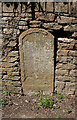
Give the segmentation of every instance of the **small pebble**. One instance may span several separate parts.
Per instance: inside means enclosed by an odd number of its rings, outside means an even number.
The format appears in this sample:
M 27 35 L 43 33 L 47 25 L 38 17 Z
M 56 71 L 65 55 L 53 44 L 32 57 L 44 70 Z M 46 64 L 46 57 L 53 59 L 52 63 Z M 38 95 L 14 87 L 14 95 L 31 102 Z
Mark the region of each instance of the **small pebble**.
M 25 100 L 26 103 L 29 103 L 28 100 Z

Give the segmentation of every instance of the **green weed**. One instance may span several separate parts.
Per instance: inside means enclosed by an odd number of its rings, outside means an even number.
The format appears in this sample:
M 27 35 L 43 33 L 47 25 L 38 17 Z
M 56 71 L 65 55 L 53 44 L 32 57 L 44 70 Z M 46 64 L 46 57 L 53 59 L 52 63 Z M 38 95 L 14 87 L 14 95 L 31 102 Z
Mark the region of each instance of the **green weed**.
M 66 110 L 68 114 L 72 112 L 70 109 L 71 108 L 66 108 Z
M 44 95 L 43 96 L 43 91 L 41 91 L 40 94 L 39 98 L 40 102 L 37 107 L 37 109 L 42 108 L 52 108 L 53 107 L 53 103 L 54 103 L 51 97 L 49 96 L 48 98 L 46 94 Z
M 59 116 L 55 117 L 57 118 L 61 118 L 60 114 Z
M 59 106 L 53 106 L 54 109 L 59 109 L 61 107 Z
M 4 106 L 3 107 L 5 106 L 5 101 L 6 100 L 2 99 L 0 101 L 0 106 Z
M 65 94 L 60 94 L 59 92 L 55 91 L 55 94 L 56 96 L 59 100 L 65 97 Z

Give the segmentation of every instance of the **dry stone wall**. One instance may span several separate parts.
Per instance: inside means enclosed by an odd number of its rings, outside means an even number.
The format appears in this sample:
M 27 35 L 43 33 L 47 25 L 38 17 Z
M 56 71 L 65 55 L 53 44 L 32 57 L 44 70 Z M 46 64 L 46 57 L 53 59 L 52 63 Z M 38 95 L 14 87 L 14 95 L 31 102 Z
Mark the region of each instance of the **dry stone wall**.
M 76 69 L 77 61 L 77 50 L 76 52 L 77 46 L 77 2 L 70 3 L 64 2 L 66 3 L 50 3 L 52 2 L 45 3 L 41 2 L 43 3 L 35 4 L 34 9 L 32 8 L 31 4 L 26 5 L 26 4 L 21 3 L 17 3 L 11 4 L 0 3 L 0 19 L 1 17 L 0 24 L 0 35 L 2 38 L 0 37 L 0 64 L 0 77 L 2 81 L 2 86 L 3 90 L 7 89 L 12 93 L 21 93 L 22 95 L 23 91 L 21 77 L 20 61 L 19 44 L 18 38 L 22 32 L 27 30 L 30 28 L 42 28 L 48 31 L 54 35 L 55 41 L 54 39 L 55 54 L 54 58 L 55 66 L 55 81 L 54 86 L 57 91 L 64 93 L 71 94 L 75 94 L 76 92 L 76 87 L 77 67 Z M 17 6 L 17 10 L 16 8 Z

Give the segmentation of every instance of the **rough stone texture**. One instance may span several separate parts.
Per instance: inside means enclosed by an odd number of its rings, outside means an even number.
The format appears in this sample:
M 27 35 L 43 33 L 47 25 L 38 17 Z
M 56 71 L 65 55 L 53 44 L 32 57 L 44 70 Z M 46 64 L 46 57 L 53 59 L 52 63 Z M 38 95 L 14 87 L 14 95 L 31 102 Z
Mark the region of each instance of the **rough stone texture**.
M 24 82 L 22 84 L 23 86 L 24 94 L 28 93 L 32 91 L 33 92 L 39 91 L 41 89 L 45 92 L 51 92 L 53 89 L 53 85 L 52 80 L 53 82 L 54 68 L 54 60 L 53 62 L 54 54 L 54 39 L 53 35 L 46 31 L 47 30 L 41 29 L 39 29 L 35 28 L 37 29 L 33 28 L 35 29 L 30 29 L 22 33 L 20 37 L 19 38 L 19 44 L 21 44 L 20 48 L 21 68 L 22 79 L 20 79 Z M 23 41 L 23 45 L 22 43 Z M 25 57 L 22 57 L 23 56 Z M 22 64 L 23 63 L 25 64 Z
M 76 91 L 74 86 L 76 74 L 77 74 L 76 72 L 77 66 L 76 68 L 77 62 L 77 51 L 76 53 L 77 47 L 77 2 L 70 3 L 66 2 L 62 3 L 63 2 L 50 3 L 46 3 L 42 2 L 41 5 L 43 9 L 41 9 L 37 4 L 37 7 L 35 7 L 35 16 L 34 20 L 33 20 L 31 8 L 30 6 L 28 7 L 21 3 L 19 4 L 17 9 L 14 9 L 14 4 L 7 7 L 5 3 L 0 3 L 0 49 L 0 73 L 2 74 L 1 78 L 4 82 L 2 86 L 7 89 L 11 92 L 18 93 L 22 93 L 21 91 L 22 85 L 20 67 L 20 58 L 19 49 L 20 43 L 19 45 L 18 39 L 20 35 L 22 32 L 27 30 L 30 28 L 41 28 L 45 29 L 54 35 L 55 41 L 54 40 L 55 52 L 55 87 L 59 92 L 63 92 L 69 94 L 75 94 L 75 90 Z M 72 88 L 71 90 L 71 86 L 72 84 Z M 14 82 L 12 81 L 13 79 L 14 81 Z

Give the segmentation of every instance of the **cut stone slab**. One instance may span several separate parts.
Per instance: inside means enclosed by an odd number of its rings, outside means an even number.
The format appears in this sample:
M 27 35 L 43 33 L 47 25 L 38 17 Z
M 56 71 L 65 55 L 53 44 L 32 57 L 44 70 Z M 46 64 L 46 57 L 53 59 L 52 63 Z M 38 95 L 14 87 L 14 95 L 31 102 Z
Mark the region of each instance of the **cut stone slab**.
M 47 31 L 43 29 L 33 28 L 35 29 L 30 29 L 22 33 L 19 38 L 19 44 L 20 56 L 21 72 L 21 76 L 23 88 L 24 94 L 28 93 L 29 92 L 35 92 L 41 90 L 49 92 L 52 92 L 53 91 L 54 71 L 54 57 L 53 59 L 54 55 L 54 38 L 52 34 L 51 34 Z

